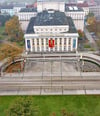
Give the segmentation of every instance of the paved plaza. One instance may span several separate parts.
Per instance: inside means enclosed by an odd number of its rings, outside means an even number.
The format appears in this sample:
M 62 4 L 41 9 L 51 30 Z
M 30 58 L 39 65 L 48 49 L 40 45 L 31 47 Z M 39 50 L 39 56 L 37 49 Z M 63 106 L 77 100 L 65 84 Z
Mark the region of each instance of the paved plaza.
M 41 72 L 48 73 L 52 73 L 67 72 L 77 72 L 78 67 L 77 66 L 77 62 L 72 62 L 74 61 L 70 62 L 66 62 L 60 61 L 59 62 L 55 61 L 43 62 L 37 62 L 30 61 L 26 62 L 25 68 L 25 72 L 31 72 L 31 71 L 36 73 L 37 71 L 37 73 Z

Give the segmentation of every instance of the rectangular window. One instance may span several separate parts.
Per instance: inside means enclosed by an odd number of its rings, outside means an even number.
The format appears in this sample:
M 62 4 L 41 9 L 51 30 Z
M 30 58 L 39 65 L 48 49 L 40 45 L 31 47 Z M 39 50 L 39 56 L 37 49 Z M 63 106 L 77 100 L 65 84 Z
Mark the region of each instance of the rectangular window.
M 55 45 L 57 45 L 57 38 L 55 38 Z
M 60 46 L 62 43 L 62 38 L 60 38 Z
M 39 38 L 37 38 L 37 45 L 39 45 Z
M 64 45 L 66 45 L 66 38 L 64 38 Z
M 42 46 L 44 43 L 43 42 L 43 38 L 41 40 L 42 42 Z
M 27 40 L 27 48 L 30 49 L 31 48 L 30 41 L 31 40 Z
M 48 45 L 48 38 L 46 38 L 46 45 Z
M 76 39 L 74 39 L 73 42 L 73 48 L 76 48 Z
M 34 44 L 34 38 L 33 40 L 33 46 Z
M 68 45 L 71 45 L 71 38 L 69 38 Z

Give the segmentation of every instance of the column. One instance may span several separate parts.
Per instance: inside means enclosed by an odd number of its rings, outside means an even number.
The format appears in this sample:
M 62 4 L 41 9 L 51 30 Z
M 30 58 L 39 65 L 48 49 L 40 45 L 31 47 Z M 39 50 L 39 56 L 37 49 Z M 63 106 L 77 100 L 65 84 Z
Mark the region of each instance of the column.
M 43 39 L 44 43 L 44 51 L 46 51 L 46 38 Z
M 53 51 L 55 52 L 55 39 L 53 37 L 54 43 Z
M 35 52 L 37 52 L 37 38 L 35 38 L 34 41 L 35 48 Z
M 48 40 L 48 47 L 50 53 L 51 48 L 49 46 L 49 37 Z
M 57 51 L 59 51 L 60 47 L 59 43 L 60 41 L 58 37 L 57 40 Z
M 76 51 L 78 47 L 78 38 L 76 38 Z
M 64 38 L 62 38 L 62 43 L 61 41 L 62 45 L 62 51 L 64 51 Z
M 41 46 L 42 45 L 41 38 L 39 38 L 39 42 L 40 52 L 42 51 Z
M 33 41 L 34 40 L 30 39 L 30 48 L 31 46 L 30 51 L 33 52 Z
M 73 38 L 71 38 L 71 51 L 73 51 Z
M 68 46 L 69 38 L 67 38 L 66 41 L 67 41 L 66 44 L 67 44 L 66 49 L 68 52 L 68 48 L 69 44 Z
M 27 52 L 28 50 L 27 43 L 27 39 L 25 37 L 25 46 Z

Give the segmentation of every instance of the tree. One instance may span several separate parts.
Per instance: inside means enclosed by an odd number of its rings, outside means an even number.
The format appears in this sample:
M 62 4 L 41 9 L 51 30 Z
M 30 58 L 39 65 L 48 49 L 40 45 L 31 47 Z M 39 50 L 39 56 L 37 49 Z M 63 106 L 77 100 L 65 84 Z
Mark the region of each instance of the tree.
M 6 21 L 7 21 L 12 17 L 9 15 L 0 15 L 0 26 L 4 26 Z
M 78 30 L 78 33 L 80 38 L 84 37 L 84 32 L 81 31 L 83 30 Z
M 87 22 L 89 25 L 93 25 L 94 24 L 96 20 L 94 16 L 90 16 L 92 17 L 88 17 Z
M 7 116 L 37 116 L 38 112 L 38 108 L 36 106 L 34 107 L 33 101 L 31 97 L 20 97 L 16 99 L 13 103 L 8 109 L 6 112 Z
M 5 27 L 5 31 L 8 35 L 9 37 L 10 35 L 11 39 L 14 39 L 14 41 L 19 41 L 23 39 L 23 33 L 21 28 L 20 25 L 19 21 L 17 16 L 14 16 L 14 17 L 10 19 L 10 20 L 6 22 Z

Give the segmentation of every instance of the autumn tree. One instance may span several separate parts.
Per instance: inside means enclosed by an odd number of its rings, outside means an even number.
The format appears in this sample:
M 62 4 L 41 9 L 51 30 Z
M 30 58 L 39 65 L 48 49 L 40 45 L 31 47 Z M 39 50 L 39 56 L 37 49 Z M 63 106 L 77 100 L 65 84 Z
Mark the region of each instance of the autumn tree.
M 15 39 L 12 41 L 19 41 L 23 39 L 23 33 L 21 28 L 20 25 L 19 21 L 17 16 L 12 17 L 9 21 L 6 22 L 5 27 L 5 31 L 8 35 L 9 37 L 10 35 L 11 39 Z
M 37 116 L 38 114 L 38 110 L 37 106 L 34 106 L 33 101 L 34 100 L 30 97 L 20 97 L 16 99 L 13 103 L 12 105 L 11 103 L 11 105 L 6 112 L 7 115 L 5 116 Z
M 80 38 L 84 37 L 84 32 L 81 31 L 83 30 L 78 30 L 78 33 Z
M 87 22 L 90 26 L 91 25 L 94 24 L 96 20 L 94 16 L 90 16 L 92 17 L 88 17 Z

